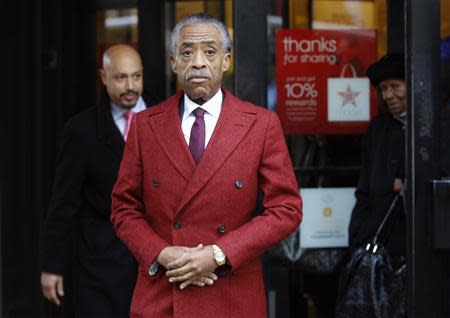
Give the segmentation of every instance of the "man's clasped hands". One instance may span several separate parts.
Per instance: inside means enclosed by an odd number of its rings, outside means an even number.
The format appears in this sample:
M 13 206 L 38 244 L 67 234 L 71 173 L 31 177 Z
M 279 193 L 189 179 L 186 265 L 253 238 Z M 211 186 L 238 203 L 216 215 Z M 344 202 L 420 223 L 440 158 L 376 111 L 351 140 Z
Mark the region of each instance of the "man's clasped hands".
M 193 248 L 178 246 L 170 246 L 163 249 L 157 258 L 158 263 L 163 266 L 166 270 L 165 274 L 168 278 L 170 283 L 180 283 L 179 288 L 183 289 L 191 285 L 201 287 L 209 285 L 213 285 L 218 278 L 214 271 L 218 267 L 213 257 L 213 249 L 211 245 L 205 246 L 199 244 L 198 246 Z

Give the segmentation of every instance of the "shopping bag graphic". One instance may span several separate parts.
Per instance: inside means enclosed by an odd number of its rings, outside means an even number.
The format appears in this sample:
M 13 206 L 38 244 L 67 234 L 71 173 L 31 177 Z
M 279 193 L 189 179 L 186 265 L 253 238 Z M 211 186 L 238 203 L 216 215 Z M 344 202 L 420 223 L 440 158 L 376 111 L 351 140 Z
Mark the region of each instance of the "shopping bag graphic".
M 328 122 L 370 121 L 370 85 L 368 77 L 357 77 L 355 69 L 352 64 L 345 64 L 343 67 L 339 78 L 328 78 Z M 351 71 L 352 77 L 346 78 L 345 73 L 347 69 Z

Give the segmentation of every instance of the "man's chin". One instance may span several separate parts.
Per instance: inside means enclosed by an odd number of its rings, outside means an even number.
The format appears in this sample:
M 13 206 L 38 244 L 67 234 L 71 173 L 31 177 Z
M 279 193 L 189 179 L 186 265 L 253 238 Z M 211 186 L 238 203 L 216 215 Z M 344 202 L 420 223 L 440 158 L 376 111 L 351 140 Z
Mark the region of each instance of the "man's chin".
M 128 109 L 133 108 L 137 103 L 137 99 L 135 100 L 130 101 L 126 100 L 122 100 L 121 107 Z
M 124 109 L 128 109 L 128 110 L 133 108 L 136 104 L 137 103 L 123 103 L 119 106 Z
M 202 88 L 202 89 L 193 90 L 185 91 L 186 95 L 193 101 L 199 104 L 202 104 L 209 100 L 211 97 L 207 91 Z

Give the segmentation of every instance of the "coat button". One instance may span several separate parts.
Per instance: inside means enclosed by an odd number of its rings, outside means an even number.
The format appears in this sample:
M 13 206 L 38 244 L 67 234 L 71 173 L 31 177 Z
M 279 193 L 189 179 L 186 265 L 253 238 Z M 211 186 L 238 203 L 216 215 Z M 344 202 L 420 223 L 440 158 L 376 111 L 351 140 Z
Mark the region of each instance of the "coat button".
M 158 188 L 159 186 L 159 180 L 155 179 L 152 181 L 152 184 L 154 188 Z
M 226 231 L 225 224 L 224 226 L 223 224 L 219 226 L 218 229 L 217 229 L 220 234 L 224 234 Z
M 177 231 L 178 230 L 182 228 L 182 226 L 181 222 L 177 221 L 174 223 L 174 227 Z
M 235 183 L 235 187 L 238 189 L 242 189 L 244 185 L 244 184 L 241 180 L 237 180 Z

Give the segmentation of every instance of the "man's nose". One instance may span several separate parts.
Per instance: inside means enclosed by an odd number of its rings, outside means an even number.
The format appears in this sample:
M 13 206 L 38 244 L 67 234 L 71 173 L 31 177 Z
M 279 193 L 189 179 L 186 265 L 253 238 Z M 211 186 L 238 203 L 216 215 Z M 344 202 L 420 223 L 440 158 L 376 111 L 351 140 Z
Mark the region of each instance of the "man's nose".
M 127 78 L 126 87 L 126 88 L 131 90 L 132 89 L 134 88 L 134 81 L 132 76 L 130 76 Z
M 205 67 L 205 57 L 202 51 L 200 50 L 198 50 L 198 51 L 194 53 L 193 63 L 193 67 L 197 68 L 201 68 Z

